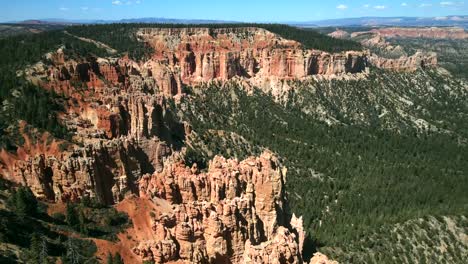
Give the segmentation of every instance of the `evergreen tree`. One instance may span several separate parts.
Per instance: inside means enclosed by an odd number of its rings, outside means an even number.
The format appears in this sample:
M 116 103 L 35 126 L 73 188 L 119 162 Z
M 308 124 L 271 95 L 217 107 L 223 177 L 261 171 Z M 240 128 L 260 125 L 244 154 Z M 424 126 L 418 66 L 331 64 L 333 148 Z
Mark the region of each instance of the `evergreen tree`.
M 69 203 L 67 203 L 66 210 L 66 222 L 67 222 L 69 226 L 74 227 L 78 226 L 80 222 L 79 219 L 75 206 Z
M 40 237 L 37 233 L 33 233 L 31 237 L 30 244 L 28 252 L 28 263 L 40 264 L 41 254 L 41 244 Z
M 119 252 L 117 252 L 114 257 L 113 260 L 113 264 L 124 264 L 124 262 Z
M 81 261 L 83 258 L 79 252 L 78 246 L 76 244 L 73 240 L 74 239 L 68 239 L 67 243 L 66 244 L 66 251 L 65 262 L 67 263 L 76 264 L 81 263 Z
M 111 264 L 115 263 L 113 261 L 113 257 L 111 253 L 109 252 L 108 251 L 106 262 L 106 264 Z
M 38 203 L 34 195 L 31 190 L 27 187 L 22 186 L 17 189 L 13 194 L 11 198 L 10 199 L 10 204 L 14 209 L 17 214 L 23 217 L 26 216 L 33 216 L 37 215 L 37 209 Z
M 86 221 L 87 221 L 83 211 L 81 210 L 79 214 L 79 219 L 78 217 L 79 225 L 79 232 L 86 235 L 88 234 L 88 229 L 86 225 Z
M 40 259 L 43 264 L 49 263 L 48 258 L 48 252 L 49 254 L 47 240 L 43 237 L 42 236 L 40 247 L 40 256 L 39 254 Z

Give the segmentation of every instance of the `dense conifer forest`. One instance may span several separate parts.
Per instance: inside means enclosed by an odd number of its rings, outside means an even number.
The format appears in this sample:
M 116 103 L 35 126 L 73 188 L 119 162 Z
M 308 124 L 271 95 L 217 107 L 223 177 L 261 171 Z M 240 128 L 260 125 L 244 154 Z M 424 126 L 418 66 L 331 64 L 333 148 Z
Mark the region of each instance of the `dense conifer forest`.
M 18 137 L 17 124 L 19 120 L 25 120 L 29 125 L 51 133 L 58 138 L 68 138 L 68 133 L 63 125 L 58 122 L 56 114 L 64 107 L 60 103 L 60 95 L 58 95 L 40 88 L 32 84 L 25 80 L 21 73 L 27 66 L 43 60 L 46 53 L 56 50 L 61 46 L 65 46 L 67 50 L 85 57 L 89 55 L 100 56 L 108 56 L 107 52 L 99 48 L 92 44 L 81 41 L 68 35 L 61 31 L 49 31 L 45 33 L 21 35 L 8 37 L 0 40 L 0 55 L 3 58 L 0 62 L 0 100 L 2 104 L 0 111 L 0 147 L 5 147 L 8 149 L 14 149 L 21 137 Z
M 98 259 L 94 256 L 97 249 L 95 243 L 88 238 L 97 238 L 111 240 L 116 240 L 116 234 L 125 228 L 129 223 L 126 215 L 111 207 L 103 205 L 91 199 L 84 199 L 79 203 L 67 204 L 66 214 L 56 213 L 49 216 L 46 212 L 48 205 L 37 200 L 29 188 L 25 187 L 17 187 L 0 178 L 0 204 L 6 208 L 0 208 L 0 243 L 5 243 L 27 249 L 20 256 L 10 255 L 8 248 L 0 248 L 0 263 L 33 263 L 41 264 L 55 263 L 58 257 L 65 263 L 99 263 Z
M 278 98 L 257 89 L 251 94 L 235 84 L 220 86 L 187 87 L 188 95 L 179 103 L 172 101 L 170 111 L 193 126 L 193 133 L 187 143 L 188 149 L 186 159 L 189 164 L 196 162 L 203 170 L 209 159 L 218 154 L 242 159 L 249 155 L 258 155 L 265 147 L 276 152 L 288 169 L 286 189 L 290 214 L 303 215 L 307 232 L 306 253 L 319 250 L 344 263 L 415 263 L 463 263 L 468 258 L 466 245 L 461 244 L 459 235 L 468 233 L 468 153 L 468 107 L 466 83 L 436 70 L 411 73 L 395 73 L 372 69 L 372 73 L 364 79 L 342 80 L 312 80 L 289 84 L 297 88 Z M 44 213 L 45 205 L 35 199 L 28 188 L 20 188 L 16 191 L 6 182 L 0 181 L 0 201 L 6 208 L 0 210 L 0 242 L 7 242 L 28 250 L 24 257 L 25 263 L 48 263 L 61 256 L 65 263 L 72 263 L 79 251 L 80 262 L 94 263 L 95 245 L 83 237 L 95 237 L 113 240 L 117 232 L 128 224 L 126 217 L 113 209 L 85 199 L 80 204 L 69 204 L 65 213 L 49 217 Z M 63 97 L 28 83 L 20 73 L 24 68 L 43 59 L 45 54 L 65 45 L 67 56 L 110 56 L 106 51 L 58 30 L 37 34 L 11 36 L 0 40 L 0 103 L 0 147 L 12 151 L 22 143 L 18 131 L 18 120 L 25 120 L 30 127 L 49 132 L 57 138 L 69 139 L 69 133 L 58 119 L 58 112 L 63 111 Z M 150 48 L 135 40 L 135 30 L 140 27 L 184 27 L 188 25 L 113 24 L 69 27 L 66 32 L 100 41 L 137 60 L 150 55 Z M 334 52 L 362 48 L 358 43 L 329 38 L 314 31 L 279 25 L 238 24 L 232 25 L 216 24 L 207 27 L 259 26 L 287 38 L 301 41 L 305 47 Z M 110 254 L 107 263 L 120 263 L 120 257 Z M 15 256 L 0 256 L 0 262 L 9 263 Z M 63 231 L 75 234 L 77 238 L 62 236 Z M 420 47 L 421 43 L 408 43 L 409 46 Z M 464 67 L 457 64 L 454 72 Z
M 459 244 L 453 244 L 452 252 L 441 254 L 432 248 L 433 244 L 417 244 L 419 240 L 394 239 L 399 231 L 403 235 L 424 228 L 423 224 L 430 226 L 428 232 L 447 232 L 447 236 L 454 236 L 451 232 L 438 229 L 445 225 L 443 216 L 457 215 L 457 225 L 466 228 L 468 173 L 468 150 L 466 144 L 467 103 L 456 99 L 467 95 L 460 83 L 447 81 L 437 72 L 421 72 L 414 74 L 402 74 L 379 72 L 372 74 L 365 80 L 320 82 L 309 84 L 291 94 L 289 100 L 283 105 L 276 103 L 272 97 L 258 91 L 251 95 L 235 87 L 208 87 L 194 88 L 193 98 L 183 102 L 184 113 L 178 114 L 192 123 L 197 134 L 193 137 L 188 158 L 190 162 L 202 163 L 217 154 L 243 159 L 246 155 L 257 154 L 264 148 L 269 148 L 284 158 L 284 164 L 288 168 L 287 189 L 291 212 L 304 216 L 309 237 L 308 246 L 320 250 L 345 263 L 383 263 L 406 262 L 404 254 L 409 254 L 408 261 L 423 259 L 461 263 L 465 255 L 457 251 Z M 437 130 L 429 127 L 417 127 L 409 116 L 426 119 L 446 129 Z M 319 105 L 328 115 L 328 119 L 335 119 L 338 123 L 329 125 L 310 108 Z M 415 107 L 404 108 L 401 101 L 393 101 L 395 94 L 415 102 Z M 405 251 L 405 242 L 419 248 L 423 251 L 411 252 Z M 428 92 L 423 87 L 435 89 L 430 98 L 418 95 Z M 382 116 L 382 110 L 386 105 L 389 112 Z M 434 239 L 434 245 L 445 243 Z M 393 81 L 380 82 L 382 77 Z M 402 251 L 403 256 L 398 256 L 398 251 Z M 226 131 L 222 135 L 216 131 Z

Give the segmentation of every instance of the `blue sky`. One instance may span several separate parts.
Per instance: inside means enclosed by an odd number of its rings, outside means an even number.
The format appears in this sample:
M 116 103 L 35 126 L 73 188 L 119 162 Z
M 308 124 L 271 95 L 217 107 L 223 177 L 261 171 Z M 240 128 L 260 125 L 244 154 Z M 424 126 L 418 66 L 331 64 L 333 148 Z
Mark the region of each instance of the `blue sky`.
M 154 17 L 174 18 L 230 20 L 250 22 L 261 22 L 269 21 L 273 22 L 290 21 L 309 21 L 336 18 L 371 16 L 433 16 L 468 15 L 468 0 L 336 0 L 1 0 L 0 21 L 7 21 L 48 18 L 83 19 L 112 19 Z

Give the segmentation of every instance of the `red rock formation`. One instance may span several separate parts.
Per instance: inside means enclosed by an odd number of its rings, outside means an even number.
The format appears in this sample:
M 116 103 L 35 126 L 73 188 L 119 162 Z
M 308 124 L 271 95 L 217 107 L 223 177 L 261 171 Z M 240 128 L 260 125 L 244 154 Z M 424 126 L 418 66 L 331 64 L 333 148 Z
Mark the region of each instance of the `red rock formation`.
M 468 39 L 468 34 L 463 28 L 453 27 L 432 27 L 406 28 L 392 27 L 390 28 L 386 28 L 372 29 L 370 32 L 379 34 L 385 37 L 389 37 L 418 38 L 447 39 Z
M 347 32 L 343 30 L 337 29 L 337 30 L 333 32 L 328 34 L 328 36 L 339 39 L 346 39 L 350 37 L 350 34 Z
M 89 144 L 71 151 L 65 150 L 58 153 L 36 153 L 29 151 L 22 159 L 12 154 L 8 155 L 12 161 L 11 165 L 1 171 L 3 177 L 14 182 L 29 186 L 37 197 L 45 200 L 58 202 L 75 201 L 84 196 L 98 198 L 105 203 L 112 204 L 121 200 L 126 193 L 135 193 L 138 188 L 137 180 L 143 173 L 142 163 L 138 159 L 142 154 L 135 141 L 126 139 L 116 139 L 109 141 L 98 140 L 93 144 Z M 166 148 L 162 154 L 167 156 L 169 151 L 163 142 L 147 142 L 155 149 Z M 153 163 L 155 167 L 160 166 L 160 160 L 147 161 L 149 164 Z M 6 157 L 2 157 L 2 161 L 8 160 Z
M 328 257 L 319 252 L 318 252 L 316 253 L 315 253 L 310 262 L 310 264 L 338 264 L 338 262 L 328 259 Z
M 413 55 L 409 57 L 404 56 L 397 59 L 392 59 L 375 56 L 371 56 L 369 60 L 371 63 L 377 67 L 387 69 L 410 72 L 415 71 L 420 68 L 433 67 L 437 66 L 437 54 L 432 52 L 428 53 L 418 52 Z
M 244 28 L 222 29 L 194 28 L 169 29 L 165 28 L 146 28 L 139 31 L 138 35 L 141 40 L 149 43 L 156 51 L 152 59 L 146 63 L 145 67 L 151 69 L 157 83 L 162 83 L 168 92 L 174 92 L 180 89 L 179 75 L 182 83 L 191 85 L 216 79 L 223 81 L 236 77 L 252 78 L 256 77 L 266 79 L 273 77 L 284 79 L 296 79 L 315 74 L 323 74 L 328 75 L 363 71 L 366 66 L 365 53 L 357 52 L 349 52 L 337 54 L 332 54 L 315 50 L 304 50 L 298 42 L 284 39 L 275 34 L 260 28 Z
M 285 170 L 280 165 L 276 157 L 266 151 L 258 158 L 253 157 L 241 162 L 216 157 L 211 161 L 207 172 L 198 172 L 196 166 L 189 168 L 181 163 L 167 164 L 162 172 L 144 176 L 140 182 L 140 196 L 164 199 L 173 205 L 173 211 L 168 214 L 156 214 L 153 220 L 154 240 L 141 242 L 133 251 L 143 259 L 158 263 L 165 263 L 171 260 L 181 260 L 198 263 L 202 262 L 261 263 L 301 263 L 301 253 L 304 234 L 301 221 L 296 219 L 296 229 L 289 227 L 284 218 L 284 186 Z
M 366 68 L 369 54 L 365 52 L 349 52 L 331 54 L 315 50 L 304 50 L 298 42 L 283 39 L 265 30 L 256 28 L 220 29 L 193 28 L 189 29 L 142 29 L 138 34 L 139 38 L 151 44 L 156 52 L 149 61 L 135 62 L 126 57 L 115 59 L 68 59 L 62 51 L 50 54 L 52 64 L 38 63 L 25 70 L 27 78 L 34 83 L 65 96 L 64 111 L 60 116 L 64 123 L 73 133 L 73 144 L 62 150 L 55 141 L 53 149 L 41 146 L 19 148 L 17 153 L 0 152 L 0 174 L 9 180 L 29 186 L 38 197 L 52 201 L 78 200 L 84 196 L 96 197 L 108 204 L 118 203 L 128 194 L 137 194 L 154 202 L 163 201 L 170 205 L 163 211 L 157 211 L 152 218 L 152 234 L 134 247 L 134 253 L 143 259 L 163 263 L 180 260 L 192 262 L 273 263 L 302 263 L 301 253 L 305 238 L 301 218 L 293 217 L 290 223 L 284 218 L 284 186 L 285 170 L 281 167 L 277 158 L 267 152 L 258 158 L 250 158 L 241 162 L 217 157 L 211 162 L 207 172 L 199 172 L 196 167 L 188 168 L 171 156 L 176 149 L 172 135 L 182 138 L 191 132 L 190 125 L 172 120 L 167 105 L 168 97 L 180 97 L 184 86 L 216 80 L 222 82 L 237 78 L 247 82 L 257 80 L 284 80 L 299 79 L 316 74 L 328 75 L 361 72 Z M 433 65 L 431 61 L 416 58 L 413 64 L 380 60 L 370 57 L 376 65 L 389 68 L 413 69 L 415 65 Z

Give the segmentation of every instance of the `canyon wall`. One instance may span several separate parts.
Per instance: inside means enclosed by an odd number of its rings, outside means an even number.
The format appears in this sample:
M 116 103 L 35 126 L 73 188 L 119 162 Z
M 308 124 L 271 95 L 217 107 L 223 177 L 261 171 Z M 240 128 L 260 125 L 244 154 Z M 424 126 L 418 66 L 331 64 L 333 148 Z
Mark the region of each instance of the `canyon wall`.
M 220 29 L 192 28 L 168 29 L 142 28 L 136 35 L 154 48 L 154 54 L 145 61 L 135 61 L 127 57 L 105 58 L 67 56 L 65 48 L 47 54 L 46 59 L 25 69 L 24 74 L 30 82 L 60 95 L 64 110 L 58 117 L 71 133 L 72 140 L 49 139 L 50 135 L 43 133 L 37 141 L 23 122 L 19 135 L 26 143 L 14 152 L 0 151 L 0 173 L 2 177 L 20 184 L 29 186 L 37 197 L 50 202 L 78 201 L 84 196 L 95 198 L 108 205 L 117 204 L 134 195 L 168 206 L 151 214 L 151 239 L 142 239 L 131 251 L 142 260 L 164 263 L 173 261 L 222 263 L 303 263 L 301 255 L 305 237 L 301 218 L 286 219 L 284 185 L 286 170 L 270 151 L 243 161 L 216 157 L 210 162 L 207 171 L 201 172 L 195 165 L 189 168 L 182 161 L 184 142 L 191 131 L 190 124 L 180 122 L 171 109 L 184 94 L 185 87 L 214 81 L 222 83 L 232 80 L 252 85 L 274 81 L 300 80 L 315 75 L 331 76 L 366 72 L 370 63 L 378 67 L 399 70 L 413 70 L 436 65 L 436 58 L 422 55 L 396 60 L 383 59 L 365 52 L 350 51 L 336 54 L 304 49 L 299 42 L 284 39 L 263 29 L 253 28 Z M 324 256 L 316 255 L 317 263 L 323 263 Z
M 340 38 L 341 37 L 349 37 L 353 38 L 358 37 L 364 35 L 372 34 L 381 36 L 387 38 L 416 38 L 439 39 L 450 39 L 459 40 L 468 38 L 468 33 L 463 28 L 455 27 L 384 27 L 380 28 L 375 28 L 368 31 L 354 32 L 350 34 L 342 30 L 338 30 L 329 34 L 329 36 Z
M 247 83 L 251 86 L 267 85 L 274 94 L 273 82 L 300 79 L 313 75 L 331 76 L 348 73 L 357 73 L 365 71 L 369 63 L 381 68 L 410 71 L 423 67 L 434 67 L 437 62 L 436 55 L 418 54 L 397 59 L 386 59 L 364 52 L 352 51 L 332 54 L 316 50 L 305 50 L 298 42 L 284 39 L 264 29 L 254 28 L 210 29 L 206 28 L 142 28 L 137 33 L 138 38 L 154 47 L 154 54 L 147 60 L 137 62 L 126 57 L 116 58 L 79 58 L 66 56 L 64 48 L 47 54 L 45 62 L 40 62 L 25 69 L 24 74 L 31 82 L 65 97 L 64 110 L 60 117 L 72 134 L 75 144 L 65 150 L 52 153 L 44 153 L 31 148 L 22 155 L 4 154 L 4 161 L 0 166 L 0 172 L 7 178 L 23 184 L 28 184 L 39 197 L 56 201 L 76 199 L 85 193 L 109 203 L 113 203 L 123 198 L 125 192 L 135 188 L 135 181 L 140 178 L 142 173 L 151 173 L 162 170 L 165 158 L 182 147 L 186 134 L 190 134 L 190 125 L 178 122 L 168 108 L 168 102 L 184 95 L 184 87 L 214 81 L 225 82 L 232 79 Z M 96 179 L 106 174 L 106 180 Z M 106 172 L 97 173 L 105 167 Z
M 144 260 L 159 263 L 177 260 L 181 260 L 192 263 L 301 263 L 302 244 L 299 240 L 304 237 L 301 220 L 294 219 L 300 222 L 298 227 L 291 227 L 285 218 L 284 183 L 287 170 L 281 166 L 277 158 L 269 152 L 264 152 L 259 158 L 252 157 L 240 162 L 232 159 L 227 159 L 217 156 L 210 163 L 207 172 L 199 172 L 196 165 L 191 168 L 187 167 L 181 162 L 174 162 L 167 165 L 162 172 L 144 176 L 140 181 L 140 197 L 149 197 L 153 199 L 163 199 L 173 206 L 170 211 L 163 212 L 154 212 L 152 219 L 152 226 L 154 239 L 140 242 L 133 251 Z
M 298 42 L 284 39 L 266 30 L 258 28 L 242 28 L 224 29 L 190 28 L 171 29 L 163 28 L 146 28 L 140 30 L 137 34 L 141 41 L 149 43 L 155 50 L 154 56 L 145 64 L 153 73 L 169 71 L 173 75 L 178 75 L 184 84 L 192 85 L 192 84 L 214 80 L 228 80 L 235 77 L 268 79 L 274 77 L 282 79 L 298 79 L 317 74 L 326 75 L 362 72 L 366 66 L 366 54 L 361 52 L 347 52 L 332 54 L 316 50 L 304 50 Z
M 373 29 L 369 32 L 380 34 L 382 36 L 391 38 L 395 37 L 408 38 L 420 38 L 443 39 L 468 39 L 468 34 L 463 28 L 455 27 L 414 27 L 410 28 L 394 27 L 390 27 L 386 28 Z
M 411 56 L 404 56 L 396 59 L 380 57 L 375 55 L 369 56 L 369 62 L 376 67 L 380 68 L 393 70 L 398 71 L 412 72 L 418 69 L 423 68 L 421 69 L 436 67 L 437 65 L 437 54 L 433 52 L 417 52 Z

